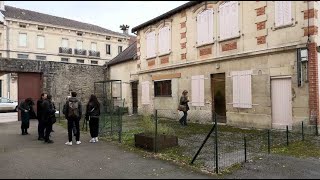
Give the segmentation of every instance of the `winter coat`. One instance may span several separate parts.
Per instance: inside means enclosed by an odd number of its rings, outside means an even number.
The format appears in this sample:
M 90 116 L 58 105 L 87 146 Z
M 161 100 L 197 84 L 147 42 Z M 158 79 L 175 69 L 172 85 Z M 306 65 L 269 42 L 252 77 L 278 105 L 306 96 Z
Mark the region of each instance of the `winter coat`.
M 86 112 L 85 116 L 88 121 L 89 117 L 98 118 L 99 118 L 100 114 L 100 107 L 98 107 L 98 105 L 91 102 L 90 101 L 87 105 Z

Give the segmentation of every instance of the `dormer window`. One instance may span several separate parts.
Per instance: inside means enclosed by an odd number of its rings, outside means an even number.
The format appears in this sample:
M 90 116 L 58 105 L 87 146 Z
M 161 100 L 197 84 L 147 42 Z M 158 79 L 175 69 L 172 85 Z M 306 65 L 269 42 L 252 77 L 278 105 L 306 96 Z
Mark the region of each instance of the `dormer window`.
M 19 24 L 19 27 L 22 28 L 26 28 L 26 24 Z
M 122 42 L 122 39 L 118 39 L 118 42 Z
M 110 40 L 112 38 L 110 36 L 106 36 L 106 40 Z
M 38 26 L 38 30 L 39 30 L 43 31 L 44 29 L 44 27 L 42 26 Z
M 77 32 L 78 37 L 79 36 L 82 36 L 83 34 L 83 32 Z

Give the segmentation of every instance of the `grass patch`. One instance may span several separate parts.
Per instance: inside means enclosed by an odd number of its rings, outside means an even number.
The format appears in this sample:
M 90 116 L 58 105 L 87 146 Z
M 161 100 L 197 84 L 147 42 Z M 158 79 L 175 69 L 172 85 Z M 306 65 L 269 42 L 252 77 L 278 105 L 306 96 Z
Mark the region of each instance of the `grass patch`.
M 271 151 L 273 153 L 278 154 L 291 156 L 299 158 L 306 158 L 311 157 L 320 158 L 320 148 L 310 141 L 300 141 L 298 142 L 294 142 L 290 143 L 288 147 L 287 146 L 283 147 L 284 146 L 276 147 L 272 148 Z

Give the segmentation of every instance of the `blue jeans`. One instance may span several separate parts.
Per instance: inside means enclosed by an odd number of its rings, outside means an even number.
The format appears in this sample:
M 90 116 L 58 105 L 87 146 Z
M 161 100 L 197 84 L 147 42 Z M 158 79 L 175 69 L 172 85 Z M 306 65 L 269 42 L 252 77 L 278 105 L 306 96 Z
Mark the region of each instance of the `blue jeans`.
M 184 115 L 183 116 L 179 121 L 181 125 L 187 125 L 187 111 L 183 111 Z

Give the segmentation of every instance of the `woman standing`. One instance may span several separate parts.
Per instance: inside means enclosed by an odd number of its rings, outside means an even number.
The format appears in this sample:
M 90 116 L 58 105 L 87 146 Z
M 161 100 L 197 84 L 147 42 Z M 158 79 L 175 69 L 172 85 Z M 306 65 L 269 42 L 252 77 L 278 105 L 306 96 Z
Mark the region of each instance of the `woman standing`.
M 183 116 L 179 121 L 182 126 L 187 126 L 187 112 L 189 109 L 188 103 L 189 101 L 187 94 L 188 96 L 188 91 L 186 90 L 185 89 L 182 93 L 182 95 L 180 99 L 179 108 L 180 111 L 183 111 L 184 115 Z
M 34 104 L 31 98 L 28 98 L 20 104 L 18 108 L 21 110 L 21 127 L 22 135 L 26 135 L 30 133 L 27 132 L 28 127 L 29 129 L 30 121 L 30 113 L 32 113 L 33 109 L 32 107 Z
M 92 138 L 89 142 L 92 143 L 98 142 L 99 124 L 100 108 L 100 104 L 98 101 L 96 96 L 95 95 L 91 95 L 90 99 L 87 105 L 86 112 L 86 120 L 89 121 L 90 134 Z

